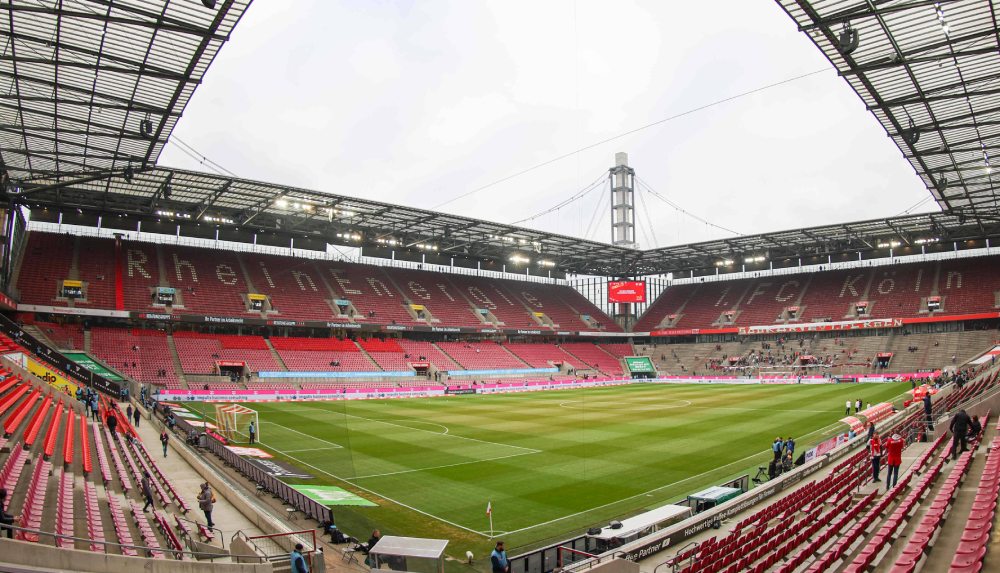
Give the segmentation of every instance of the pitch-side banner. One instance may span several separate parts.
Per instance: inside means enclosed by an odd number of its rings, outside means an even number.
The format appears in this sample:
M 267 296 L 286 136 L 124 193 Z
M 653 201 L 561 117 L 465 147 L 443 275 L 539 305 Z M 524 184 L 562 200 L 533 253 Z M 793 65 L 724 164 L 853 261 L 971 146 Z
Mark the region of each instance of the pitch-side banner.
M 745 327 L 739 327 L 739 334 L 744 335 L 781 333 L 793 333 L 850 330 L 884 328 L 897 328 L 902 326 L 903 322 L 899 319 L 886 318 L 880 319 L 811 323 L 751 326 Z

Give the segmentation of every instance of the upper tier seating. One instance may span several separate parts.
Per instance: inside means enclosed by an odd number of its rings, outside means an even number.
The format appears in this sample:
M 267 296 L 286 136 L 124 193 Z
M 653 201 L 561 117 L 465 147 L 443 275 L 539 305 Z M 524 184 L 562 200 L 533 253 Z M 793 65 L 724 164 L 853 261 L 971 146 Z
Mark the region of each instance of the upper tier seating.
M 251 291 L 244 281 L 244 275 L 234 252 L 217 250 L 213 251 L 198 248 L 169 245 L 163 245 L 160 251 L 164 259 L 165 282 L 179 291 L 178 301 L 183 303 L 183 311 L 189 313 L 199 313 L 219 315 L 244 315 L 249 314 L 243 296 Z
M 70 278 L 74 249 L 79 249 L 79 279 L 88 282 L 88 301 L 75 303 L 90 308 L 116 309 L 115 284 L 120 277 L 123 287 L 123 310 L 164 311 L 165 307 L 153 304 L 154 287 L 171 287 L 177 290 L 174 313 L 248 316 L 244 295 L 252 292 L 270 296 L 271 318 L 324 321 L 347 321 L 383 324 L 421 324 L 424 320 L 411 314 L 406 304 L 423 305 L 439 326 L 479 327 L 485 323 L 473 312 L 477 308 L 489 309 L 508 328 L 549 329 L 535 320 L 532 313 L 543 312 L 562 330 L 598 330 L 621 331 L 613 321 L 571 287 L 502 279 L 259 254 L 254 254 L 174 245 L 123 241 L 117 255 L 113 239 L 87 238 L 32 231 L 29 235 L 18 283 L 24 303 L 63 306 L 68 303 L 56 299 L 59 281 Z M 341 317 L 330 305 L 337 299 L 350 301 L 357 314 Z M 589 326 L 580 315 L 589 315 L 598 327 Z
M 1000 261 L 995 257 L 971 258 L 876 266 L 815 272 L 676 285 L 666 289 L 637 322 L 636 331 L 654 330 L 670 315 L 681 315 L 673 327 L 679 329 L 726 327 L 718 321 L 720 314 L 728 310 L 734 311 L 734 326 L 764 325 L 777 323 L 786 307 L 800 307 L 797 322 L 837 321 L 858 318 L 854 311 L 857 302 L 868 302 L 868 318 L 909 318 L 929 315 L 923 301 L 930 296 L 941 296 L 941 307 L 937 316 L 996 312 L 996 294 L 1000 289 Z

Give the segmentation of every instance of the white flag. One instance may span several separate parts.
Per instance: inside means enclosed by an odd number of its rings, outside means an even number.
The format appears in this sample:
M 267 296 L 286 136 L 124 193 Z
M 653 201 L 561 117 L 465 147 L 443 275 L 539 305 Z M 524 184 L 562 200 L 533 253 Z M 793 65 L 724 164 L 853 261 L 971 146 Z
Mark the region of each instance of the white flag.
M 492 511 L 491 501 L 489 501 L 487 505 L 486 511 L 486 515 L 491 515 Z

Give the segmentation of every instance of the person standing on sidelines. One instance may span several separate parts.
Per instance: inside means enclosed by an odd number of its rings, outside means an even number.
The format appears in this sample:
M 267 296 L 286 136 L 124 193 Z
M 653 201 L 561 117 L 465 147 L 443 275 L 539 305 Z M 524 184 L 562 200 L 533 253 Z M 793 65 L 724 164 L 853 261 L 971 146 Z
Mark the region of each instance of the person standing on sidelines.
M 784 449 L 784 443 L 781 437 L 776 437 L 772 445 L 773 459 L 774 462 L 780 462 L 783 449 Z
M 886 491 L 895 486 L 898 482 L 899 468 L 901 464 L 901 453 L 906 443 L 898 433 L 894 433 L 884 444 L 884 450 L 886 454 L 887 475 L 886 482 Z
M 879 476 L 882 452 L 882 443 L 876 430 L 873 434 L 873 438 L 869 441 L 873 478 L 873 483 L 880 483 L 881 481 Z
M 859 413 L 861 411 L 862 407 L 862 401 L 859 397 L 856 402 L 855 407 L 855 414 Z
M 248 428 L 249 440 L 250 445 L 254 444 L 256 440 L 256 426 L 254 421 L 251 421 Z
M 498 541 L 490 556 L 493 573 L 510 573 L 510 567 L 503 541 Z
M 784 448 L 786 455 L 793 456 L 794 458 L 795 443 L 794 439 L 790 436 L 785 440 L 784 444 Z
M 850 415 L 851 411 L 852 402 L 849 400 L 846 401 L 845 412 L 845 416 Z

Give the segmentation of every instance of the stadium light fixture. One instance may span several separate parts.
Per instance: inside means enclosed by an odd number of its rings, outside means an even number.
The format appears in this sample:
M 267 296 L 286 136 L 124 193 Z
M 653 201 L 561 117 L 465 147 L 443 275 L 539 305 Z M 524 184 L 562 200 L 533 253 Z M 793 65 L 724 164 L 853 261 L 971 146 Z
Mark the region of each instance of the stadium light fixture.
M 940 241 L 939 237 L 931 237 L 918 239 L 914 242 L 919 245 L 932 244 Z
M 288 206 L 288 201 L 284 198 L 283 197 L 276 200 L 275 205 L 276 207 L 284 209 Z
M 723 259 L 725 260 L 720 260 L 715 262 L 715 266 L 719 267 L 728 266 L 732 266 L 735 262 L 731 259 Z
M 201 0 L 203 5 L 207 8 L 211 10 L 211 9 L 215 9 L 217 1 L 218 0 Z
M 841 31 L 837 39 L 837 48 L 845 55 L 849 55 L 856 50 L 859 44 L 859 32 L 851 26 L 849 22 L 845 22 Z
M 126 183 L 132 183 L 134 174 L 134 171 L 131 165 L 129 165 L 124 168 L 123 175 Z
M 762 255 L 757 255 L 759 256 L 754 256 L 748 257 L 744 259 L 744 263 L 753 263 L 762 262 L 766 260 L 766 257 Z
M 900 242 L 895 240 L 884 242 L 879 242 L 877 245 L 878 248 L 894 248 L 900 246 L 901 244 Z
M 545 260 L 539 260 L 537 264 L 541 267 L 547 267 L 551 268 L 556 266 L 554 262 L 553 261 Z
M 519 264 L 530 264 L 530 259 L 522 255 L 516 253 L 511 255 L 509 259 L 512 263 Z

